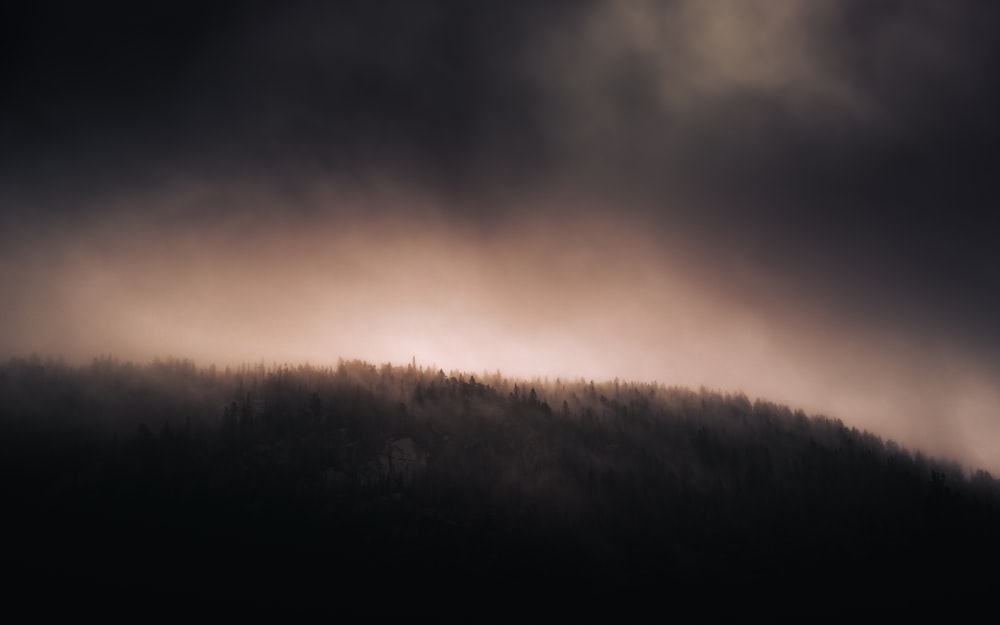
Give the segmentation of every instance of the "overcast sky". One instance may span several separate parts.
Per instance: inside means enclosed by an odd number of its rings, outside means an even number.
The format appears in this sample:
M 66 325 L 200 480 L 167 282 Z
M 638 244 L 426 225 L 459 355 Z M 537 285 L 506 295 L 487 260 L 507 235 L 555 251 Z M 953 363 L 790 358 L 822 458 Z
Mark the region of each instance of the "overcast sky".
M 1000 473 L 1000 252 L 994 218 L 1000 138 L 1000 7 L 989 1 L 736 0 L 655 2 L 39 2 L 3 11 L 0 24 L 0 351 L 5 357 L 35 353 L 82 361 L 106 352 L 137 360 L 170 355 L 215 362 L 368 358 L 542 375 L 630 378 L 738 390 L 783 401 Z

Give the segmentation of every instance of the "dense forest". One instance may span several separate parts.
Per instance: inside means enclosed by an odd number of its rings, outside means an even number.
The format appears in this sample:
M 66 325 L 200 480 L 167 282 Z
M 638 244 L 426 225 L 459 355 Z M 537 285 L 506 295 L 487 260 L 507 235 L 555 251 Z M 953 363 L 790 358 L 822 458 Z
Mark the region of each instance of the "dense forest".
M 18 579 L 7 591 L 43 611 L 92 607 L 164 612 L 192 610 L 402 614 L 523 611 L 527 606 L 561 613 L 636 609 L 776 612 L 848 610 L 874 602 L 897 609 L 976 602 L 993 596 L 1000 545 L 1000 483 L 987 473 L 928 457 L 837 421 L 733 393 L 618 381 L 520 379 L 346 360 L 332 367 L 259 365 L 222 370 L 175 359 L 139 365 L 104 357 L 80 367 L 32 358 L 0 363 L 0 448 L 7 567 Z

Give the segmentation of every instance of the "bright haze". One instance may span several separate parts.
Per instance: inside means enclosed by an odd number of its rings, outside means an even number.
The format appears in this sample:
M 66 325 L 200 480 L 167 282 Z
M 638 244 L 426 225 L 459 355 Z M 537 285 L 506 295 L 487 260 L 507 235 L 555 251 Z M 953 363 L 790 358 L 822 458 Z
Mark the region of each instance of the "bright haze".
M 3 11 L 0 41 L 4 96 L 0 102 L 0 357 L 43 356 L 83 363 L 100 354 L 135 360 L 180 356 L 204 364 L 334 362 L 340 357 L 516 375 L 649 381 L 745 393 L 837 418 L 910 446 L 1000 474 L 1000 248 L 992 221 L 1000 140 L 1000 8 L 988 1 L 745 0 L 634 2 L 203 2 L 41 2 Z

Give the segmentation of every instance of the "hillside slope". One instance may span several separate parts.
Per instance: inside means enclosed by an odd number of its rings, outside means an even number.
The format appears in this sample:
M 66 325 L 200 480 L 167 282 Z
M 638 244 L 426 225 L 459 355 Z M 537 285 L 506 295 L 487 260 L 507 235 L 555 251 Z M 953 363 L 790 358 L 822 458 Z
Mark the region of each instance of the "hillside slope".
M 620 382 L 519 380 L 342 361 L 338 367 L 251 367 L 222 371 L 177 360 L 138 365 L 100 358 L 85 368 L 15 359 L 0 367 L 4 519 L 13 543 L 8 556 L 21 575 L 16 596 L 41 596 L 49 608 L 86 605 L 160 611 L 198 609 L 328 613 L 502 611 L 537 603 L 562 612 L 669 605 L 703 609 L 780 611 L 806 605 L 845 608 L 874 601 L 894 607 L 963 604 L 990 597 L 995 580 L 978 572 L 1000 556 L 1000 483 L 982 470 L 971 473 L 830 420 L 736 394 Z

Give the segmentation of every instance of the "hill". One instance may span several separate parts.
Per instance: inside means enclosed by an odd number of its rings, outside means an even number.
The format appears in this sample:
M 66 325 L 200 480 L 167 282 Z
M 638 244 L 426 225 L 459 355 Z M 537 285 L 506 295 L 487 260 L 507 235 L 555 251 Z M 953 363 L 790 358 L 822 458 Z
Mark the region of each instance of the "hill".
M 980 573 L 1000 556 L 1000 483 L 988 474 L 927 457 L 834 420 L 731 393 L 615 381 L 523 380 L 345 360 L 335 367 L 248 366 L 220 371 L 176 359 L 140 365 L 104 358 L 82 367 L 18 358 L 0 366 L 0 458 L 9 564 L 19 573 L 13 596 L 38 598 L 40 607 L 141 610 L 147 615 L 192 609 L 233 613 L 492 613 L 536 607 L 566 612 L 696 609 L 772 614 L 800 609 L 846 610 L 873 603 L 898 609 L 971 604 L 991 597 L 994 579 Z

